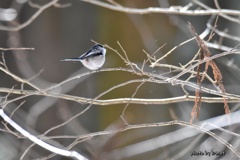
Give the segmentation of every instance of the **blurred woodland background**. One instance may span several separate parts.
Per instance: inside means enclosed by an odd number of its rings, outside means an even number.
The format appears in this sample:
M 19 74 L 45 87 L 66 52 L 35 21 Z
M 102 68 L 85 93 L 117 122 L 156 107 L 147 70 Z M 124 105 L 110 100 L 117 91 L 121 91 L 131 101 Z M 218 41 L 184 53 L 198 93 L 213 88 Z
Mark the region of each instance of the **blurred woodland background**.
M 199 35 L 208 29 L 208 34 L 203 38 L 213 55 L 237 49 L 240 41 L 239 12 L 240 4 L 238 0 L 213 0 L 195 1 L 183 0 L 179 1 L 169 0 L 109 0 L 103 1 L 83 0 L 0 0 L 0 45 L 2 57 L 0 79 L 1 107 L 7 115 L 30 133 L 52 145 L 68 150 L 74 150 L 91 160 L 149 160 L 172 159 L 239 159 L 239 109 L 240 71 L 239 66 L 240 56 L 236 54 L 231 54 L 214 59 L 223 76 L 223 82 L 229 101 L 231 121 L 219 116 L 224 115 L 223 93 L 218 90 L 220 95 L 203 92 L 203 96 L 209 98 L 209 102 L 203 98 L 200 113 L 195 126 L 189 123 L 194 102 L 194 98 L 188 100 L 188 95 L 194 97 L 196 88 L 187 85 L 182 89 L 183 83 L 175 85 L 156 77 L 147 79 L 147 74 L 140 76 L 136 72 L 140 73 L 136 66 L 143 67 L 144 73 L 150 73 L 170 78 L 198 61 L 198 57 L 188 64 L 199 51 L 198 43 L 194 39 L 182 45 L 180 44 L 194 37 L 189 28 L 188 21 L 192 24 Z M 23 159 L 50 159 L 55 160 L 72 159 L 60 155 L 56 155 L 37 145 L 21 134 L 1 119 L 0 146 L 0 159 L 8 160 Z M 81 63 L 65 62 L 60 61 L 66 58 L 78 57 L 89 49 L 95 42 L 106 45 L 107 51 L 106 62 L 100 71 L 92 72 L 83 67 Z M 187 80 L 191 75 L 189 69 L 186 74 L 177 78 L 197 85 L 196 75 Z M 137 98 L 144 100 L 167 100 L 162 103 L 131 103 L 131 99 Z M 204 153 L 213 151 L 220 154 L 208 156 L 199 156 L 191 154 L 200 151 Z M 205 79 L 202 85 L 208 89 L 217 90 L 213 83 Z M 162 57 L 172 49 L 177 46 L 171 53 L 160 61 L 158 66 L 150 66 L 154 61 Z M 131 13 L 130 9 L 150 9 L 149 13 Z M 127 65 L 117 53 L 125 57 L 134 64 Z M 163 127 L 163 122 L 169 122 L 173 120 L 180 120 L 174 124 Z M 204 10 L 208 14 L 187 13 L 187 11 L 198 11 Z M 155 11 L 148 7 L 166 8 L 162 11 Z M 212 72 L 210 68 L 206 74 L 214 80 Z M 131 128 L 131 125 L 146 124 L 142 127 L 138 126 Z M 222 9 L 228 9 L 231 11 L 221 13 Z M 101 104 L 94 100 L 105 100 Z M 173 97 L 183 97 L 179 101 Z M 192 67 L 191 71 L 196 71 L 196 67 Z M 120 70 L 126 68 L 132 72 Z M 209 130 L 213 135 L 205 134 Z M 119 84 L 123 85 L 108 90 Z M 215 35 L 209 40 L 211 33 Z M 18 79 L 14 75 L 21 78 L 24 82 Z M 34 84 L 35 88 L 26 82 Z M 123 129 L 130 126 L 131 129 Z

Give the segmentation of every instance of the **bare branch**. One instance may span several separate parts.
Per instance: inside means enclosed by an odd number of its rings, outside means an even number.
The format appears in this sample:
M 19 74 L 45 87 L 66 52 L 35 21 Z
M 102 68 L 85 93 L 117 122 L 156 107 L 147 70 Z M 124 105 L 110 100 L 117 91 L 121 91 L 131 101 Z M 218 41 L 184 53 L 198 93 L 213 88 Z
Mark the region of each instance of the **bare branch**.
M 134 14 L 146 14 L 155 13 L 174 14 L 185 15 L 194 16 L 207 15 L 222 14 L 239 16 L 240 15 L 240 11 L 227 9 L 222 9 L 219 11 L 218 9 L 204 10 L 187 10 L 183 7 L 179 9 L 179 7 L 163 8 L 156 7 L 142 8 L 144 9 L 130 8 L 121 6 L 108 3 L 102 1 L 94 0 L 80 0 L 89 3 L 105 8 L 116 11 Z
M 34 136 L 25 130 L 16 123 L 11 119 L 4 113 L 3 109 L 0 109 L 0 116 L 9 124 L 19 132 L 29 139 L 30 140 L 42 147 L 54 153 L 68 157 L 77 158 L 75 159 L 82 160 L 87 160 L 87 159 L 75 151 L 70 151 L 58 148 L 57 148 L 46 143 Z
M 51 0 L 50 2 L 40 7 L 36 13 L 31 16 L 31 18 L 30 18 L 25 22 L 17 26 L 12 27 L 10 26 L 2 26 L 1 24 L 0 29 L 0 30 L 7 31 L 18 31 L 26 27 L 30 24 L 44 11 L 58 2 L 60 0 Z

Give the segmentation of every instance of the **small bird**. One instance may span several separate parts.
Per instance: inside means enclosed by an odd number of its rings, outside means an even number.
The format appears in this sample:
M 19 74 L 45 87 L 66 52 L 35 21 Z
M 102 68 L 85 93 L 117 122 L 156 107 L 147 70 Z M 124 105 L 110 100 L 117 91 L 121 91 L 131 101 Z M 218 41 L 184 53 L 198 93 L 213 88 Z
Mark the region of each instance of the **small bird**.
M 83 65 L 87 68 L 91 70 L 96 70 L 100 68 L 104 64 L 105 60 L 106 50 L 103 46 L 104 45 L 96 44 L 93 46 L 86 52 L 79 57 L 77 58 L 68 58 L 61 61 L 78 61 L 82 62 Z

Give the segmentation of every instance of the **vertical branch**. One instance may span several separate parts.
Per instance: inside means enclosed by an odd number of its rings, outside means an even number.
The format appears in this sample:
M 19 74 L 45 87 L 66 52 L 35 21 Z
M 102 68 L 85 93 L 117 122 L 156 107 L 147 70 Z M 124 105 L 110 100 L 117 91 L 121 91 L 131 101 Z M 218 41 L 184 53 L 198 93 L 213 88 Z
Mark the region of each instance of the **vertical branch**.
M 201 84 L 205 77 L 203 73 L 202 76 L 202 78 L 200 78 L 201 64 L 199 64 L 197 68 L 197 83 L 199 86 L 200 90 L 196 89 L 195 96 L 196 96 L 195 101 L 195 103 L 191 113 L 191 118 L 190 122 L 192 123 L 195 118 L 198 118 L 200 110 L 201 104 L 201 96 L 202 98 L 201 89 Z M 205 63 L 205 69 L 204 71 L 206 75 L 209 65 L 212 69 L 212 70 L 214 77 L 214 82 L 219 88 L 222 93 L 225 94 L 225 89 L 223 84 L 223 80 L 222 74 L 220 70 L 216 64 L 213 60 L 210 60 Z M 189 21 L 189 26 L 191 31 L 194 35 L 198 44 L 200 49 L 199 60 L 202 60 L 210 57 L 211 55 L 211 53 L 206 45 L 203 40 L 199 37 L 191 23 Z M 224 105 L 225 113 L 227 114 L 231 113 L 230 112 L 227 99 L 223 96 L 224 101 Z

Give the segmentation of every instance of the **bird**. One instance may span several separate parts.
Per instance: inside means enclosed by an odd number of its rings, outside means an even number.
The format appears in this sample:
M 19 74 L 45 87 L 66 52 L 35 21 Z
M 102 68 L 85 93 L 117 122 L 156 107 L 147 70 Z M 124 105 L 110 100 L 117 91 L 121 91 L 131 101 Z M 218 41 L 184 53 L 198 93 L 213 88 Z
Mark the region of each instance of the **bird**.
M 105 61 L 106 50 L 103 45 L 99 44 L 95 44 L 86 52 L 80 56 L 76 58 L 68 58 L 61 60 L 64 61 L 79 61 L 87 68 L 91 70 L 96 70 L 100 69 L 103 65 Z

